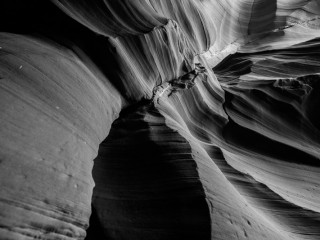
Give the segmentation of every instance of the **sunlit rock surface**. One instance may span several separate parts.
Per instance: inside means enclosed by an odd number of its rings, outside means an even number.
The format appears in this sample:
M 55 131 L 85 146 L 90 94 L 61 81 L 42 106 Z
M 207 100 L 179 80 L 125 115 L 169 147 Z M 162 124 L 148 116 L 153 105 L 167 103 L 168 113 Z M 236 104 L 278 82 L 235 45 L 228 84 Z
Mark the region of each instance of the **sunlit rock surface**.
M 173 0 L 105 1 L 65 0 L 39 1 L 6 0 L 2 3 L 0 19 L 0 123 L 0 239 L 188 239 L 286 239 L 320 239 L 320 56 L 320 5 L 318 0 L 236 0 Z

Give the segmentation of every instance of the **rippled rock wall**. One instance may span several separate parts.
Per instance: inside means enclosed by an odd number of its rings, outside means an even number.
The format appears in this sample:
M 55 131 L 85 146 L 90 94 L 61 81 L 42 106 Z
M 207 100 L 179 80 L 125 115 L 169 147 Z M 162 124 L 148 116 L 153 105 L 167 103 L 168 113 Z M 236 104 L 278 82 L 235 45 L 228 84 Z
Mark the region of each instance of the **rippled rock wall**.
M 1 104 L 0 153 L 1 188 L 0 193 L 0 239 L 85 239 L 121 239 L 319 239 L 320 213 L 319 199 L 320 190 L 319 73 L 320 4 L 315 0 L 276 1 L 258 0 L 220 1 L 164 0 L 115 1 L 53 0 L 49 2 L 8 0 L 3 3 L 0 31 L 0 100 Z

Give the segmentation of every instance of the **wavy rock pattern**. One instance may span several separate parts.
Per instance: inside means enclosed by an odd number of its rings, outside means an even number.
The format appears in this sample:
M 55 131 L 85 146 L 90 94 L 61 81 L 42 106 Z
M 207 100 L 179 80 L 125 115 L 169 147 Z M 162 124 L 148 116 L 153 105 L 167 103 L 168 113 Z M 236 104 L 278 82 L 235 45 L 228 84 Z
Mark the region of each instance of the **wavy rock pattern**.
M 99 144 L 108 132 L 112 121 L 116 118 L 121 106 L 121 99 L 119 95 L 106 79 L 95 69 L 83 63 L 73 54 L 62 47 L 49 44 L 39 40 L 11 34 L 1 34 L 1 121 L 2 125 L 1 130 L 1 239 L 14 239 L 36 238 L 45 239 L 56 239 L 63 236 L 69 239 L 84 237 L 88 219 L 90 215 L 90 206 L 92 190 L 94 183 L 91 176 L 92 162 L 87 160 L 95 157 Z
M 98 1 L 70 0 L 34 1 L 5 0 L 1 16 L 0 37 L 0 181 L 0 239 L 85 239 L 121 239 L 320 239 L 320 176 L 319 73 L 320 3 L 316 0 L 237 0 L 180 0 Z

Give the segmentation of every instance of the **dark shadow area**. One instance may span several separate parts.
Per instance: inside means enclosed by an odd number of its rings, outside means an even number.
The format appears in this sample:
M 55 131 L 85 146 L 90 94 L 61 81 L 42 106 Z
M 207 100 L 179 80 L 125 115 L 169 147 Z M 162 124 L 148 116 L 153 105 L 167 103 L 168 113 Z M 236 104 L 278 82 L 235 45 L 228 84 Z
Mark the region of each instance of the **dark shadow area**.
M 319 167 L 320 165 L 319 159 L 306 153 L 279 141 L 274 140 L 263 135 L 251 129 L 242 126 L 237 123 L 231 118 L 229 118 L 229 123 L 223 128 L 223 137 L 228 144 L 230 145 L 248 152 L 255 152 L 263 156 L 268 156 L 284 162 L 299 164 L 315 167 Z M 298 113 L 289 105 L 284 104 L 280 102 L 277 102 L 273 99 L 268 99 L 276 102 L 272 105 L 274 108 L 274 112 L 280 116 L 285 115 L 287 119 L 291 119 L 292 122 L 299 122 Z M 237 97 L 226 91 L 224 107 L 227 114 L 230 110 L 237 111 L 234 106 L 233 102 L 237 100 Z M 255 90 L 257 95 L 258 94 L 264 95 L 259 98 L 262 103 L 263 98 L 268 98 L 261 92 Z
M 95 208 L 92 205 L 92 212 L 90 218 L 89 224 L 89 228 L 87 230 L 87 235 L 85 239 L 88 240 L 107 240 L 109 239 L 105 237 L 103 230 L 103 228 L 100 222 Z
M 274 24 L 276 16 L 277 6 L 277 0 L 273 0 L 263 1 L 255 0 L 257 1 L 253 1 L 252 6 L 250 20 L 248 26 L 248 35 L 267 33 L 271 31 L 271 30 L 275 28 L 275 24 Z
M 92 205 L 95 210 L 91 218 L 91 226 L 89 227 L 87 239 L 116 239 L 141 240 L 196 239 L 200 240 L 211 239 L 210 215 L 203 188 L 198 175 L 196 164 L 191 155 L 191 148 L 187 141 L 176 132 L 164 125 L 164 118 L 146 101 L 126 109 L 114 123 L 107 139 L 101 143 L 98 156 L 94 161 L 93 176 L 95 183 Z M 103 236 L 95 232 L 101 232 L 99 225 L 103 228 Z

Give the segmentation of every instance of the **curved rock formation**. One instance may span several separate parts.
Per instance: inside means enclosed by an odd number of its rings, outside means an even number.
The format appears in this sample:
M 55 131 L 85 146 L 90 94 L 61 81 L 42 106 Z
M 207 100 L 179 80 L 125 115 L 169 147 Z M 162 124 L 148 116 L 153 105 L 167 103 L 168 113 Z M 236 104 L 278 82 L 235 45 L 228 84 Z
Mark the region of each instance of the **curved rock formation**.
M 91 160 L 96 156 L 99 144 L 108 133 L 111 123 L 117 116 L 122 104 L 119 94 L 102 74 L 94 67 L 83 63 L 77 56 L 61 46 L 36 39 L 12 34 L 1 34 L 1 124 L 1 238 L 12 239 L 37 238 L 56 239 L 63 236 L 70 238 L 84 238 L 90 211 L 91 194 L 94 184 L 91 174 L 93 164 Z
M 101 1 L 67 0 L 35 1 L 5 0 L 0 18 L 0 123 L 0 239 L 253 239 L 298 240 L 320 238 L 320 115 L 318 111 L 320 100 L 320 64 L 319 60 L 320 32 L 320 3 L 316 0 L 238 0 L 177 0 Z

